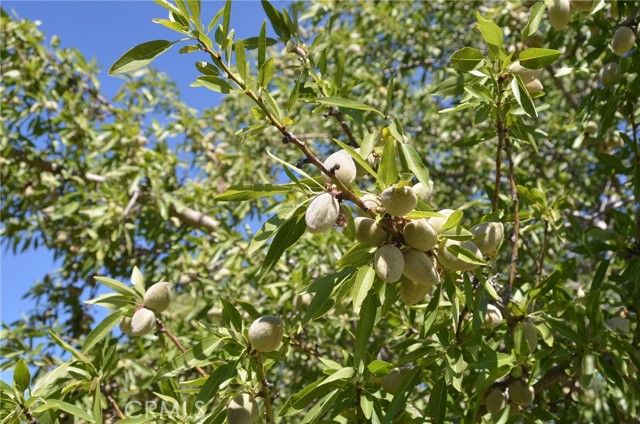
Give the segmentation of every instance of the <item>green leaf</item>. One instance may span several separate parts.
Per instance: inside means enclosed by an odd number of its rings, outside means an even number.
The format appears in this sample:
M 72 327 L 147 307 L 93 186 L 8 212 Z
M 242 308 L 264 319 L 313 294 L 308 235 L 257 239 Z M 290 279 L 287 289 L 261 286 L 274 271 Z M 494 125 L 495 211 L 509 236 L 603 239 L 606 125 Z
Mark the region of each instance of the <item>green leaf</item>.
M 254 50 L 258 48 L 260 39 L 259 37 L 251 37 L 243 39 L 243 43 L 245 50 Z M 278 40 L 268 37 L 266 37 L 266 47 L 271 46 L 277 44 Z
M 484 56 L 480 50 L 468 47 L 465 47 L 453 53 L 450 59 L 455 69 L 462 72 L 467 72 L 474 69 L 484 60 Z
M 435 384 L 430 392 L 430 396 L 427 408 L 427 414 L 434 423 L 443 423 L 446 415 L 447 391 L 446 383 L 444 377 L 441 377 Z
M 202 402 L 207 403 L 213 398 L 222 384 L 235 376 L 238 363 L 235 361 L 231 361 L 216 368 L 212 374 L 207 379 L 197 396 L 197 402 Z
M 266 19 L 262 24 L 258 40 L 258 56 L 257 61 L 258 69 L 261 69 L 266 59 Z
M 146 290 L 145 287 L 143 274 L 140 271 L 137 266 L 134 266 L 133 271 L 132 269 L 131 281 L 133 285 L 133 287 L 143 298 Z
M 92 409 L 94 419 L 97 424 L 103 424 L 102 404 L 103 396 L 101 389 L 100 380 L 96 377 L 95 377 L 92 384 L 95 386 L 93 396 L 93 411 Z
M 187 3 L 192 14 L 194 22 L 197 23 L 199 28 L 201 9 L 201 7 L 200 0 L 187 0 Z
M 207 361 L 210 355 L 225 343 L 217 336 L 212 336 L 194 345 L 189 349 L 164 365 L 156 374 L 154 378 L 156 380 L 168 378 L 176 375 L 182 372 L 183 370 L 192 368 L 202 362 Z
M 368 111 L 372 111 L 378 113 L 382 115 L 382 113 L 376 109 L 370 106 L 360 102 L 344 98 L 336 97 L 323 97 L 321 98 L 317 98 L 314 100 L 315 102 L 332 106 L 342 107 L 352 109 Z
M 211 90 L 222 93 L 227 94 L 233 91 L 233 87 L 226 81 L 214 76 L 201 76 L 196 78 L 196 82 L 192 83 L 191 86 L 195 87 L 202 86 Z
M 300 325 L 304 327 L 308 322 L 322 315 L 322 313 L 326 312 L 325 305 L 330 298 L 334 288 L 352 276 L 353 268 L 349 267 L 332 274 L 327 275 L 317 280 L 311 285 L 307 291 L 315 294 L 301 321 Z
M 223 33 L 224 37 L 226 38 L 229 32 L 230 28 L 230 24 L 231 6 L 232 2 L 231 0 L 227 0 L 225 4 L 225 6 L 223 10 L 223 25 L 222 23 Z
M 238 40 L 235 45 L 236 60 L 236 64 L 239 74 L 243 80 L 247 81 L 247 66 L 246 55 L 243 40 Z
M 90 366 L 95 373 L 95 368 L 92 362 L 85 355 L 63 340 L 57 335 L 50 330 L 49 329 L 49 334 L 58 345 L 82 362 Z
M 186 34 L 188 30 L 188 27 L 185 27 L 182 23 L 166 19 L 159 19 L 155 18 L 157 19 L 152 19 L 152 22 L 162 25 L 177 32 L 181 33 Z
M 483 260 L 476 257 L 472 252 L 465 248 L 459 245 L 447 245 L 447 250 L 459 259 L 466 263 L 478 265 L 486 265 L 486 261 Z
M 295 186 L 287 184 L 283 185 L 265 184 L 253 184 L 251 185 L 233 185 L 228 188 L 222 193 L 214 197 L 215 200 L 220 201 L 244 201 L 264 197 L 287 193 L 292 191 Z
M 530 69 L 541 69 L 550 65 L 561 55 L 560 51 L 552 49 L 538 48 L 529 48 L 520 53 L 519 58 L 520 64 L 524 67 Z
M 130 287 L 116 280 L 107 277 L 97 276 L 93 278 L 100 283 L 125 296 L 129 298 L 135 299 L 142 300 L 142 296 L 137 291 Z
M 92 416 L 87 413 L 87 412 L 76 406 L 60 400 L 54 399 L 46 399 L 42 405 L 40 405 L 33 410 L 34 413 L 38 414 L 52 409 L 62 411 L 67 413 L 75 417 L 78 417 L 83 419 L 90 423 L 96 423 Z
M 528 38 L 534 34 L 538 29 L 545 12 L 545 6 L 544 2 L 536 2 L 529 10 L 529 19 L 527 24 L 523 31 L 522 36 L 523 40 L 524 39 Z
M 240 313 L 237 309 L 232 303 L 225 299 L 221 297 L 220 301 L 222 304 L 222 318 L 225 324 L 231 324 L 236 331 L 241 332 L 242 330 L 242 317 Z
M 153 41 L 145 42 L 129 50 L 114 63 L 109 70 L 109 74 L 126 73 L 138 69 L 147 65 L 153 61 L 158 56 L 170 48 L 175 42 L 171 42 L 166 40 L 155 40 Z
M 352 294 L 354 314 L 358 315 L 362 304 L 369 292 L 373 284 L 375 277 L 375 271 L 369 266 L 363 266 L 358 270 L 352 290 Z
M 369 338 L 373 329 L 376 319 L 378 304 L 377 294 L 375 290 L 370 290 L 361 308 L 356 328 L 355 337 L 354 360 L 354 364 L 358 365 L 363 358 L 366 351 L 367 346 L 369 346 Z
M 271 80 L 274 74 L 274 62 L 273 58 L 269 58 L 262 66 L 259 71 L 259 76 L 258 80 L 261 87 L 266 88 Z
M 122 316 L 122 310 L 117 310 L 108 316 L 97 325 L 87 336 L 82 347 L 82 352 L 86 354 L 98 343 L 103 339 L 120 320 Z
M 30 383 L 31 379 L 29 370 L 26 364 L 22 358 L 20 358 L 17 363 L 14 369 L 13 381 L 15 386 L 20 393 L 23 393 L 26 389 L 30 387 Z
M 306 229 L 304 214 L 299 213 L 288 219 L 278 230 L 270 246 L 259 273 L 259 279 L 262 279 L 276 264 L 286 249 L 295 243 L 304 233 Z
M 408 165 L 410 171 L 415 175 L 419 182 L 423 183 L 427 188 L 429 185 L 429 172 L 416 149 L 412 146 L 408 144 L 404 143 L 399 143 L 403 155 L 405 160 Z
M 534 118 L 538 117 L 537 111 L 533 102 L 520 76 L 515 74 L 511 82 L 511 86 L 513 94 L 517 102 L 530 117 Z
M 217 67 L 210 63 L 202 61 L 195 62 L 196 67 L 202 74 L 210 76 L 217 76 L 220 74 L 220 70 Z
M 264 10 L 274 30 L 278 36 L 282 37 L 284 34 L 283 30 L 284 24 L 282 14 L 273 7 L 270 2 L 266 0 L 262 0 L 261 3 Z
M 492 22 L 483 18 L 478 11 L 476 15 L 477 19 L 477 25 L 483 38 L 487 44 L 491 52 L 495 58 L 498 58 L 503 51 L 503 40 L 504 36 L 502 31 L 499 26 Z
M 318 387 L 335 382 L 341 381 L 345 381 L 352 377 L 355 372 L 354 368 L 350 367 L 346 367 L 338 371 L 337 371 L 326 378 L 318 384 Z
M 384 145 L 382 157 L 378 170 L 379 181 L 384 189 L 385 188 L 393 184 L 397 180 L 399 173 L 396 151 L 396 141 L 393 139 L 388 139 Z
M 463 212 L 459 210 L 452 212 L 449 216 L 446 221 L 442 228 L 443 232 L 456 227 L 458 226 L 463 217 Z
M 383 424 L 391 424 L 397 415 L 407 404 L 407 399 L 410 393 L 413 389 L 420 381 L 421 374 L 422 370 L 421 367 L 415 367 L 405 376 L 396 394 L 395 394 L 391 403 L 387 409 Z M 434 421 L 438 423 L 442 421 Z
M 368 162 L 364 159 L 356 152 L 354 148 L 344 143 L 337 139 L 334 139 L 334 142 L 340 146 L 343 150 L 347 151 L 354 160 L 356 162 L 366 171 L 371 175 L 377 180 L 378 176 L 376 172 L 372 169 Z

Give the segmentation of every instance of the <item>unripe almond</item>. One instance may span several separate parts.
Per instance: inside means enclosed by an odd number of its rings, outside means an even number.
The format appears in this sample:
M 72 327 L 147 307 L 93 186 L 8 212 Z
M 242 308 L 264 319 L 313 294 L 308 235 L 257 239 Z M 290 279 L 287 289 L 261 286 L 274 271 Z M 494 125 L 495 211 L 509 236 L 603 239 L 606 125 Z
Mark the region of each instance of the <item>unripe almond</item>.
M 144 306 L 149 309 L 157 313 L 162 312 L 168 308 L 171 302 L 171 288 L 169 283 L 165 282 L 160 282 L 153 285 L 145 292 L 144 299 Z
M 404 269 L 403 274 L 409 279 L 417 283 L 428 285 L 436 285 L 440 283 L 440 278 L 435 266 L 434 262 L 426 253 L 413 249 L 408 249 L 403 253 L 404 259 Z
M 617 56 L 622 56 L 630 50 L 635 45 L 636 37 L 633 30 L 627 26 L 620 26 L 615 32 L 613 36 L 612 43 L 612 48 L 614 52 Z
M 408 373 L 412 369 L 409 367 L 393 368 L 389 374 L 382 378 L 382 387 L 388 392 L 392 394 L 396 394 L 401 387 L 404 380 Z
M 392 283 L 398 281 L 402 276 L 404 268 L 404 258 L 400 249 L 391 244 L 386 244 L 377 249 L 374 256 L 374 267 L 377 275 L 386 282 Z
M 593 0 L 571 0 L 570 5 L 572 10 L 573 9 L 574 9 L 578 11 L 590 11 L 592 8 L 593 4 Z
M 539 32 L 536 32 L 529 37 L 524 41 L 531 47 L 534 48 L 540 48 L 544 46 L 545 41 L 545 37 Z
M 535 80 L 525 84 L 525 88 L 529 94 L 536 94 L 543 91 L 544 88 L 542 84 L 539 80 L 535 79 Z
M 505 407 L 507 403 L 507 399 L 505 395 L 502 391 L 498 389 L 494 389 L 487 395 L 486 402 L 486 407 L 489 413 L 493 415 L 497 414 L 501 410 Z
M 119 325 L 120 330 L 124 333 L 128 335 L 132 335 L 132 318 L 130 317 L 125 317 L 127 316 L 123 317 Z
M 371 211 L 377 214 L 382 206 L 382 204 L 379 197 L 375 195 L 369 193 L 365 193 L 361 198 L 362 201 L 367 208 Z
M 212 306 L 207 312 L 207 317 L 213 320 L 218 320 L 222 318 L 222 314 L 223 312 L 221 307 L 217 306 Z
M 259 406 L 253 396 L 247 393 L 245 393 L 235 397 L 229 402 L 227 410 L 227 420 L 228 424 L 252 424 L 257 421 L 259 414 Z
M 508 396 L 510 401 L 520 406 L 528 406 L 532 404 L 534 399 L 535 394 L 533 387 L 530 387 L 520 380 L 514 380 L 509 384 L 508 389 Z
M 622 317 L 613 317 L 606 321 L 606 324 L 612 331 L 622 333 L 628 333 L 630 330 L 630 323 L 629 319 Z
M 335 169 L 334 176 L 346 186 L 350 186 L 355 180 L 357 171 L 355 163 L 349 153 L 344 150 L 337 151 L 329 156 L 324 163 L 325 168 L 330 170 Z M 331 178 L 325 174 L 322 175 L 325 182 L 331 182 Z
M 474 236 L 472 241 L 484 255 L 491 257 L 496 256 L 501 245 L 504 239 L 504 227 L 502 223 L 498 222 L 486 222 L 475 226 L 470 230 Z
M 570 4 L 569 0 L 553 0 L 553 4 L 549 8 L 549 18 L 550 22 L 554 29 L 559 30 L 564 29 L 567 25 L 571 17 Z
M 431 224 L 425 219 L 420 219 L 418 220 L 412 221 L 406 224 L 403 230 L 403 235 L 405 244 L 415 249 L 422 251 L 427 251 L 433 249 L 437 244 L 437 240 L 438 234 Z
M 154 312 L 146 308 L 141 308 L 136 311 L 133 316 L 131 320 L 131 334 L 135 336 L 141 336 L 146 334 L 152 331 L 155 327 L 155 321 L 156 317 Z
M 447 246 L 458 245 L 472 252 L 478 259 L 482 259 L 482 254 L 475 244 L 469 241 L 462 242 L 454 240 L 447 240 L 440 243 L 437 258 L 439 263 L 446 268 L 456 271 L 469 271 L 479 267 L 479 265 L 466 262 L 460 259 L 447 250 Z
M 370 246 L 380 246 L 386 241 L 388 234 L 381 224 L 373 219 L 365 217 L 358 217 L 354 219 L 355 229 L 355 239 Z
M 487 307 L 486 313 L 484 317 L 484 321 L 483 326 L 486 328 L 493 328 L 500 324 L 503 320 L 503 317 L 500 311 L 496 306 L 492 304 L 488 304 Z
M 443 209 L 437 212 L 443 216 L 439 217 L 429 217 L 428 222 L 439 235 L 443 232 L 443 228 L 449 217 L 449 216 L 455 212 L 455 210 L 449 209 Z
M 529 69 L 522 66 L 519 61 L 515 61 L 509 66 L 509 70 L 514 74 L 519 75 L 522 79 L 524 84 L 530 83 L 540 77 L 541 73 L 542 73 L 542 69 Z
M 284 328 L 282 320 L 278 316 L 267 315 L 259 318 L 252 323 L 248 331 L 248 338 L 251 345 L 254 349 L 260 352 L 270 352 L 275 350 L 280 344 L 283 338 Z
M 314 198 L 307 209 L 305 216 L 305 222 L 310 233 L 320 233 L 330 230 L 333 226 L 339 215 L 339 205 L 337 200 L 329 193 L 322 193 Z
M 429 179 L 428 185 L 426 185 L 421 182 L 419 182 L 413 186 L 413 190 L 416 195 L 424 202 L 428 202 L 432 196 L 434 185 L 433 181 Z
M 585 133 L 589 135 L 593 135 L 597 134 L 598 130 L 598 125 L 596 122 L 592 121 L 588 121 L 586 126 L 585 129 Z
M 417 205 L 417 199 L 416 195 L 411 187 L 407 186 L 400 187 L 392 186 L 383 191 L 380 196 L 382 204 L 388 214 L 395 216 L 403 216 L 415 209 Z
M 293 305 L 295 309 L 299 310 L 301 309 L 309 306 L 313 298 L 313 294 L 307 292 L 300 294 L 296 294 L 294 298 L 293 299 Z
M 532 322 L 527 320 L 523 322 L 523 333 L 529 347 L 530 352 L 534 353 L 537 348 L 539 339 L 536 327 Z
M 407 278 L 402 278 L 400 285 L 400 296 L 402 300 L 406 305 L 411 306 L 421 301 L 432 289 L 433 285 L 415 282 Z
M 600 73 L 600 78 L 603 85 L 607 87 L 611 86 L 617 83 L 621 76 L 621 70 L 619 64 L 615 62 L 612 62 L 605 64 Z

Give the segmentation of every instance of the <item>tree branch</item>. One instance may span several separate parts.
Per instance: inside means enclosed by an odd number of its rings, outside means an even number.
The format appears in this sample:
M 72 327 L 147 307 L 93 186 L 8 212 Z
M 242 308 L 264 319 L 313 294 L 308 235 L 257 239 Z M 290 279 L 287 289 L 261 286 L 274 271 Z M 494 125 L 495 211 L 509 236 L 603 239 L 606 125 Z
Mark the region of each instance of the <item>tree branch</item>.
M 170 332 L 170 330 L 166 327 L 161 319 L 156 317 L 156 322 L 160 329 L 160 333 L 165 333 L 181 352 L 185 354 L 186 350 L 174 334 Z M 196 371 L 203 377 L 209 377 L 199 366 L 195 366 Z
M 338 121 L 349 140 L 349 145 L 355 148 L 359 148 L 359 144 L 355 138 L 343 115 L 336 106 L 331 106 L 328 115 L 334 117 Z
M 509 138 L 505 136 L 505 146 L 509 169 L 509 178 L 513 205 L 514 223 L 513 233 L 511 238 L 512 244 L 512 251 L 510 268 L 506 299 L 510 297 L 511 290 L 516 276 L 516 267 L 518 256 L 518 239 L 520 223 L 519 216 L 519 202 L 517 190 L 517 186 L 514 174 L 514 165 L 513 163 L 511 143 Z
M 260 352 L 256 352 L 254 357 L 256 361 L 256 367 L 258 378 L 260 381 L 262 388 L 263 395 L 265 407 L 265 424 L 274 424 L 273 412 L 271 402 L 271 396 L 270 391 L 272 385 L 266 379 L 261 356 Z

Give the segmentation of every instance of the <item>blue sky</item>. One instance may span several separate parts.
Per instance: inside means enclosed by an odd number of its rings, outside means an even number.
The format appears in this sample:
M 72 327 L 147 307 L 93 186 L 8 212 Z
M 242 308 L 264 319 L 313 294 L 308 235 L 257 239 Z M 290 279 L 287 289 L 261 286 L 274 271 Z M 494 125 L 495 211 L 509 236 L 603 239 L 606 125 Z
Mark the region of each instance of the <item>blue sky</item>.
M 76 47 L 89 59 L 95 58 L 102 69 L 100 77 L 102 91 L 109 97 L 115 93 L 121 80 L 106 73 L 109 66 L 126 51 L 137 44 L 156 39 L 172 40 L 179 38 L 178 34 L 150 21 L 154 18 L 167 18 L 166 11 L 151 0 L 141 1 L 36 1 L 26 0 L 14 1 L 2 0 L 2 6 L 10 15 L 14 11 L 20 17 L 43 22 L 40 27 L 48 37 L 56 34 L 61 40 L 61 47 Z M 31 303 L 21 298 L 34 281 L 60 266 L 54 262 L 52 252 L 45 249 L 30 250 L 18 255 L 3 251 L 0 262 L 0 320 L 9 323 L 18 319 L 32 307 Z M 173 48 L 153 62 L 153 66 L 169 74 L 178 84 L 183 100 L 191 106 L 200 110 L 220 102 L 220 96 L 208 90 L 189 87 L 198 75 L 192 60 L 187 60 Z M 258 35 L 261 23 L 266 17 L 259 1 L 235 1 L 232 6 L 231 23 L 238 37 L 244 38 Z M 207 21 L 225 4 L 220 1 L 203 1 L 202 11 L 203 21 Z M 275 7 L 282 8 L 283 3 L 274 1 Z M 268 36 L 274 36 L 268 25 Z

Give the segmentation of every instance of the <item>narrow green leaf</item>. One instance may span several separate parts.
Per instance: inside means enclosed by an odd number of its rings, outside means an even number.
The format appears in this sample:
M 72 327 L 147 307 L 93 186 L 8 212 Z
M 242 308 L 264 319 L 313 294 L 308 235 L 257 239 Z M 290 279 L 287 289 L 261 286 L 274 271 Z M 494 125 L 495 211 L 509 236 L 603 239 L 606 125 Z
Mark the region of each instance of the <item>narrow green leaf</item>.
M 236 64 L 239 74 L 243 80 L 247 81 L 247 66 L 246 55 L 243 40 L 238 40 L 235 45 L 236 60 Z
M 348 145 L 337 139 L 334 139 L 334 142 L 340 146 L 343 150 L 347 151 L 354 160 L 356 162 L 367 172 L 371 175 L 377 180 L 378 176 L 376 172 L 372 169 L 368 162 L 364 159 L 356 152 L 354 148 Z
M 95 386 L 93 396 L 93 408 L 92 413 L 96 424 L 103 424 L 102 404 L 103 396 L 101 389 L 100 380 L 96 376 L 93 381 L 93 383 Z
M 188 27 L 185 27 L 182 23 L 166 19 L 160 19 L 154 18 L 156 19 L 152 19 L 152 22 L 162 25 L 170 29 L 181 33 L 186 34 L 188 30 Z
M 261 3 L 264 10 L 273 28 L 277 35 L 281 37 L 284 35 L 283 30 L 284 24 L 282 14 L 273 7 L 270 2 L 266 0 L 262 0 Z
M 429 174 L 428 170 L 424 164 L 419 154 L 414 147 L 406 143 L 399 143 L 405 160 L 408 165 L 409 169 L 416 177 L 421 183 L 428 187 L 429 185 Z
M 49 329 L 49 334 L 58 345 L 70 353 L 79 360 L 84 363 L 88 365 L 95 371 L 95 368 L 91 361 L 82 353 L 76 349 L 68 343 L 64 341 L 57 335 L 50 330 Z
M 451 245 L 447 246 L 447 250 L 459 259 L 467 263 L 478 265 L 486 265 L 485 261 L 476 257 L 472 252 L 465 248 L 459 245 Z
M 351 277 L 354 270 L 352 267 L 348 267 L 333 274 L 327 275 L 317 280 L 309 287 L 308 292 L 315 294 L 301 321 L 300 325 L 304 327 L 308 322 L 322 315 L 322 313 L 326 311 L 324 307 L 328 300 L 329 300 L 334 288 L 342 283 L 347 279 Z
M 118 310 L 108 316 L 97 325 L 87 336 L 82 347 L 82 352 L 86 354 L 87 353 L 108 334 L 115 325 L 118 324 L 122 316 L 122 311 Z
M 192 14 L 194 20 L 198 27 L 198 29 L 201 25 L 200 26 L 200 21 L 201 7 L 200 0 L 187 0 L 187 3 Z
M 519 56 L 520 64 L 524 67 L 530 69 L 541 69 L 550 65 L 561 55 L 560 51 L 552 49 L 538 48 L 531 48 L 523 51 Z
M 304 233 L 306 229 L 305 219 L 303 214 L 293 216 L 282 225 L 277 232 L 270 246 L 259 273 L 260 279 L 262 279 L 276 264 L 286 249 L 295 243 Z
M 242 330 L 242 317 L 240 313 L 234 305 L 226 299 L 222 298 L 219 299 L 222 304 L 222 318 L 224 322 L 232 325 L 236 331 L 241 332 Z
M 519 75 L 515 75 L 511 82 L 511 86 L 513 94 L 517 102 L 530 117 L 534 118 L 538 117 L 537 111 L 533 102 L 520 76 Z
M 355 334 L 354 363 L 357 367 L 362 359 L 364 359 L 364 355 L 369 344 L 369 339 L 375 323 L 378 306 L 377 292 L 370 290 L 362 305 L 360 312 Z M 368 363 L 365 359 L 364 364 Z
M 261 69 L 266 59 L 266 19 L 262 24 L 259 35 L 258 42 L 258 62 L 257 60 L 258 69 Z
M 207 403 L 213 398 L 222 384 L 233 377 L 236 373 L 237 361 L 231 361 L 216 368 L 212 374 L 207 379 L 197 396 L 197 402 L 202 402 Z
M 465 47 L 453 53 L 450 59 L 455 69 L 462 72 L 467 72 L 475 68 L 484 60 L 484 56 L 480 50 L 468 47 Z
M 222 93 L 227 94 L 233 91 L 233 87 L 226 81 L 214 76 L 202 76 L 196 78 L 196 82 L 192 83 L 191 86 L 202 86 L 211 90 Z
M 30 383 L 31 379 L 29 370 L 26 364 L 22 358 L 20 358 L 17 363 L 14 369 L 13 381 L 15 386 L 20 393 L 23 393 L 26 389 L 30 387 Z
M 83 419 L 90 423 L 96 423 L 92 416 L 87 413 L 87 412 L 76 406 L 60 400 L 54 399 L 47 399 L 43 401 L 44 403 L 35 408 L 33 412 L 37 414 L 53 409 L 62 411 L 67 413 L 75 417 L 78 417 Z
M 528 38 L 534 34 L 538 29 L 545 12 L 545 6 L 544 2 L 536 2 L 529 10 L 529 19 L 527 24 L 522 33 L 522 38 L 524 39 Z
M 287 193 L 292 191 L 295 186 L 288 184 L 281 185 L 265 184 L 253 184 L 251 185 L 233 185 L 228 188 L 222 193 L 214 197 L 215 200 L 220 201 L 244 201 L 264 197 Z
M 342 107 L 352 109 L 368 111 L 372 111 L 382 115 L 382 113 L 376 109 L 370 106 L 360 102 L 344 98 L 336 97 L 323 97 L 321 98 L 316 98 L 315 102 L 332 106 Z
M 382 158 L 378 170 L 378 175 L 380 179 L 378 181 L 382 186 L 383 189 L 395 183 L 399 175 L 399 166 L 397 161 L 396 148 L 396 141 L 393 139 L 388 139 L 384 145 Z
M 147 65 L 153 61 L 158 56 L 170 48 L 175 42 L 171 42 L 166 40 L 155 40 L 153 41 L 145 42 L 129 50 L 114 63 L 109 70 L 109 74 L 126 73 L 138 69 Z
M 274 74 L 274 62 L 273 58 L 269 58 L 262 66 L 259 71 L 259 76 L 258 80 L 261 87 L 266 88 L 271 80 Z
M 449 216 L 446 221 L 442 228 L 443 232 L 456 227 L 458 226 L 463 217 L 463 212 L 459 210 L 458 210 L 449 215 Z
M 192 368 L 202 362 L 207 361 L 210 355 L 216 350 L 223 345 L 223 341 L 217 336 L 213 336 L 202 341 L 194 345 L 189 349 L 164 365 L 156 374 L 154 378 L 156 380 L 168 378 L 176 375 L 186 369 Z
M 434 423 L 443 423 L 446 415 L 447 389 L 445 380 L 442 376 L 435 384 L 430 392 L 430 396 L 427 408 L 427 414 Z
M 226 38 L 229 32 L 230 28 L 230 24 L 231 6 L 232 1 L 231 0 L 227 0 L 225 4 L 225 6 L 223 10 L 223 23 L 222 25 L 224 38 Z
M 198 70 L 199 71 L 203 74 L 209 76 L 219 76 L 220 72 L 220 71 L 217 67 L 210 63 L 202 61 L 197 61 L 199 62 L 195 62 L 195 65 Z
M 258 48 L 259 46 L 259 42 L 260 38 L 258 37 L 251 37 L 243 39 L 243 42 L 245 50 L 254 50 Z M 266 37 L 266 47 L 268 47 L 277 44 L 277 40 L 270 37 Z
M 142 300 L 142 296 L 138 292 L 132 288 L 116 280 L 107 277 L 97 276 L 93 278 L 100 283 L 125 296 L 129 298 L 135 299 Z
M 363 266 L 358 270 L 352 290 L 352 294 L 354 314 L 358 315 L 362 304 L 369 292 L 373 284 L 375 277 L 375 271 L 369 266 Z
M 318 387 L 335 382 L 339 381 L 343 381 L 347 380 L 353 376 L 355 372 L 354 368 L 350 367 L 346 367 L 338 371 L 337 371 L 326 378 L 318 385 Z
M 492 54 L 497 58 L 503 50 L 503 33 L 499 26 L 492 22 L 483 18 L 478 11 L 476 15 L 477 19 L 477 24 L 483 38 L 489 47 Z
M 391 424 L 397 415 L 407 404 L 407 399 L 410 393 L 413 389 L 420 381 L 422 369 L 419 367 L 415 367 L 405 376 L 397 392 L 394 396 L 392 401 L 388 408 L 387 408 L 383 423 L 386 424 Z M 438 423 L 442 421 L 434 421 Z

